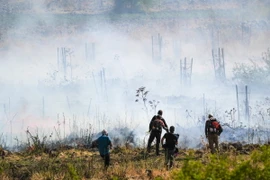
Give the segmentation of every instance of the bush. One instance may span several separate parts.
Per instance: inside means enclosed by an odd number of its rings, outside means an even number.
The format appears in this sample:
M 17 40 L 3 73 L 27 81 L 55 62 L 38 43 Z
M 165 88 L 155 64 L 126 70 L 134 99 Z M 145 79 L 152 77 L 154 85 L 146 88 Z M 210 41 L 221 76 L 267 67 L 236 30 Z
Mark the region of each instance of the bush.
M 182 179 L 187 180 L 194 179 L 198 180 L 203 179 L 207 179 L 238 180 L 246 179 L 249 180 L 258 179 L 263 180 L 270 179 L 270 146 L 263 146 L 258 150 L 254 151 L 250 157 L 251 159 L 243 160 L 239 157 L 233 157 L 225 154 L 221 155 L 209 155 L 206 160 L 206 164 L 204 160 L 194 161 L 196 160 L 185 161 L 181 169 L 173 171 L 171 175 L 172 179 Z

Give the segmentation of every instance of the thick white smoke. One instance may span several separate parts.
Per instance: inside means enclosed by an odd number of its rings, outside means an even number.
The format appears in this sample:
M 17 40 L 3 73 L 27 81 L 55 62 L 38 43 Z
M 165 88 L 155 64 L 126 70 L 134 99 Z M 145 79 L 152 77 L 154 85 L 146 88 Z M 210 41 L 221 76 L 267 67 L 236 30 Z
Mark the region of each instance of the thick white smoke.
M 269 25 L 261 25 L 260 22 L 268 21 L 259 16 L 246 20 L 252 29 L 248 45 L 243 44 L 241 36 L 241 17 L 234 15 L 227 17 L 218 17 L 213 18 L 211 14 L 201 17 L 197 14 L 191 14 L 193 19 L 177 17 L 165 20 L 158 18 L 154 20 L 147 16 L 130 21 L 124 17 L 115 20 L 113 16 L 100 15 L 96 17 L 78 14 L 51 14 L 43 9 L 45 4 L 35 2 L 33 12 L 16 17 L 16 21 L 11 22 L 12 26 L 7 29 L 1 42 L 0 79 L 1 88 L 0 93 L 0 140 L 8 145 L 14 145 L 14 137 L 25 139 L 25 132 L 28 128 L 33 131 L 56 134 L 56 126 L 61 129 L 61 137 L 69 133 L 81 128 L 87 128 L 89 124 L 93 125 L 94 131 L 98 132 L 104 129 L 123 128 L 128 127 L 133 130 L 140 141 L 145 137 L 149 122 L 158 109 L 162 109 L 168 124 L 175 126 L 180 135 L 180 141 L 184 141 L 185 137 L 190 130 L 192 135 L 188 141 L 190 146 L 195 147 L 200 143 L 200 136 L 204 135 L 203 127 L 204 123 L 203 117 L 209 113 L 213 114 L 223 123 L 230 123 L 231 119 L 226 112 L 237 107 L 236 99 L 235 84 L 231 79 L 233 75 L 232 70 L 236 63 L 249 62 L 249 58 L 259 59 L 268 46 Z M 215 79 L 211 52 L 213 41 L 218 39 L 218 44 L 225 50 L 225 62 L 227 82 L 218 83 Z M 194 58 L 191 85 L 180 85 L 180 60 L 186 57 L 189 63 L 189 59 Z M 158 32 L 162 37 L 162 61 L 158 63 L 152 61 L 152 36 L 157 36 Z M 146 103 L 148 110 L 141 101 L 135 102 L 136 89 L 144 85 L 149 92 Z M 250 86 L 250 106 L 255 106 L 257 100 L 262 100 L 270 94 L 259 92 L 253 92 Z M 58 59 L 57 49 L 66 48 L 70 51 L 67 57 L 66 74 L 63 68 L 62 58 Z M 236 124 L 249 124 L 244 118 L 244 87 L 239 87 L 240 105 L 242 109 L 242 120 Z M 95 58 L 86 59 L 86 44 L 90 47 L 91 43 L 95 44 L 94 50 Z M 160 101 L 155 110 L 150 107 L 148 100 Z M 214 32 L 218 32 L 218 38 L 213 38 L 213 25 L 219 26 Z M 3 18 L 12 18 L 9 14 Z M 267 113 L 265 117 L 269 119 Z

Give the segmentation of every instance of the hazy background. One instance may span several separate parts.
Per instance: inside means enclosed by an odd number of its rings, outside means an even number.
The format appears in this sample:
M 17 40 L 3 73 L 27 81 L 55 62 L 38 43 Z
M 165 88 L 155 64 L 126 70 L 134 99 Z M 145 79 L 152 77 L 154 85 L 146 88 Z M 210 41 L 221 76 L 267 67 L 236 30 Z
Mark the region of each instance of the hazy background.
M 176 125 L 176 130 L 180 135 L 180 145 L 193 147 L 200 144 L 200 135 L 204 136 L 204 116 L 210 113 L 215 115 L 222 124 L 226 124 L 232 127 L 251 127 L 257 130 L 259 126 L 269 128 L 269 101 L 265 98 L 269 97 L 269 81 L 263 84 L 259 84 L 260 78 L 256 79 L 251 83 L 235 77 L 233 70 L 238 64 L 245 63 L 249 67 L 264 67 L 261 54 L 269 48 L 270 23 L 270 10 L 269 2 L 261 0 L 253 1 L 206 1 L 179 1 L 175 0 L 145 1 L 141 0 L 139 5 L 134 0 L 127 4 L 124 0 L 80 1 L 70 0 L 66 1 L 50 0 L 28 1 L 4 0 L 0 2 L 0 85 L 0 141 L 6 145 L 14 145 L 16 137 L 23 141 L 26 137 L 25 130 L 45 135 L 60 133 L 62 139 L 72 132 L 79 133 L 91 126 L 94 133 L 106 128 L 112 136 L 120 136 L 114 128 L 122 128 L 127 127 L 136 134 L 136 144 L 142 144 L 147 134 L 149 121 L 158 109 L 162 109 L 168 125 Z M 221 82 L 215 78 L 212 54 L 212 49 L 220 48 L 224 49 L 226 80 Z M 193 65 L 191 85 L 180 85 L 180 60 L 186 57 L 188 61 L 193 57 Z M 156 37 L 159 33 L 162 37 L 162 60 L 158 62 L 152 60 L 152 36 Z M 57 48 L 68 48 L 66 73 L 64 72 L 63 65 L 57 58 Z M 245 95 L 244 90 L 245 85 L 249 86 L 250 120 L 246 120 L 244 114 Z M 136 102 L 136 90 L 143 86 L 148 91 L 146 104 L 147 111 L 142 101 Z M 240 122 L 236 121 L 238 116 L 237 112 L 231 115 L 226 112 L 237 108 L 235 86 L 238 84 L 241 113 Z M 233 140 L 243 141 L 248 140 L 238 136 L 230 137 L 232 128 L 228 128 L 224 133 L 222 141 Z M 89 48 L 92 42 L 95 46 L 95 58 L 86 58 L 86 43 Z M 150 107 L 149 100 L 160 101 L 155 109 Z M 264 134 L 254 141 L 269 139 L 268 134 Z M 248 74 L 247 79 L 253 78 L 253 74 Z M 270 79 L 264 75 L 265 79 Z

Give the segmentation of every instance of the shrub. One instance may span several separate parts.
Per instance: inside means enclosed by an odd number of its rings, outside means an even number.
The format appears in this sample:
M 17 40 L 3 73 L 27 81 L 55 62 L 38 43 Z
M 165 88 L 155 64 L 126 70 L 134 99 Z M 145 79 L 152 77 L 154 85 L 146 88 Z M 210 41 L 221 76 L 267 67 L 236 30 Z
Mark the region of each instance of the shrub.
M 187 180 L 194 179 L 198 180 L 203 179 L 208 179 L 237 180 L 241 180 L 245 179 L 249 180 L 258 179 L 263 180 L 270 179 L 270 146 L 262 146 L 259 150 L 255 150 L 252 154 L 249 159 L 242 160 L 241 157 L 242 156 L 234 157 L 225 154 L 221 155 L 217 154 L 218 155 L 208 155 L 205 161 L 201 161 L 203 160 L 195 161 L 196 160 L 185 161 L 181 169 L 173 171 L 171 175 L 172 179 L 182 179 Z

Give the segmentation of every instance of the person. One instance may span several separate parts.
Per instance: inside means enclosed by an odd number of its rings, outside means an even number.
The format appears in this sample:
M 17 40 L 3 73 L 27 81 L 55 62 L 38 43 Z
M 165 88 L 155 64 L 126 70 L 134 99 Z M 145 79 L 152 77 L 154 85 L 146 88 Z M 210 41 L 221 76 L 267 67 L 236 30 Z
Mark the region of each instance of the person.
M 173 166 L 174 155 L 176 151 L 176 145 L 178 144 L 178 140 L 179 136 L 178 134 L 174 134 L 175 128 L 174 126 L 170 126 L 169 131 L 170 132 L 165 133 L 161 140 L 162 147 L 165 148 L 165 164 L 168 170 L 169 169 Z M 166 143 L 164 145 L 164 139 Z
M 104 166 L 106 170 L 109 167 L 110 163 L 110 150 L 108 150 L 112 148 L 112 143 L 110 137 L 109 137 L 107 132 L 108 131 L 104 130 L 101 132 L 101 136 L 98 139 L 93 142 L 93 144 L 95 144 L 98 148 L 100 155 L 104 161 Z
M 208 117 L 208 119 L 205 124 L 205 132 L 206 138 L 207 138 L 209 143 L 209 147 L 211 151 L 212 154 L 219 150 L 218 145 L 218 138 L 223 131 L 222 127 L 221 126 L 217 120 L 212 116 L 214 115 L 209 114 Z
M 159 155 L 159 146 L 162 132 L 162 128 L 166 130 L 168 133 L 168 127 L 165 120 L 162 116 L 163 112 L 162 110 L 159 110 L 157 115 L 153 116 L 153 117 L 150 122 L 149 127 L 150 136 L 149 137 L 147 147 L 147 152 L 150 153 L 151 147 L 151 145 L 154 139 L 156 139 L 156 155 Z

